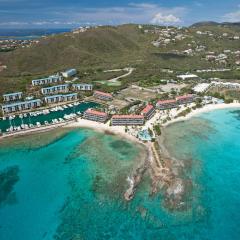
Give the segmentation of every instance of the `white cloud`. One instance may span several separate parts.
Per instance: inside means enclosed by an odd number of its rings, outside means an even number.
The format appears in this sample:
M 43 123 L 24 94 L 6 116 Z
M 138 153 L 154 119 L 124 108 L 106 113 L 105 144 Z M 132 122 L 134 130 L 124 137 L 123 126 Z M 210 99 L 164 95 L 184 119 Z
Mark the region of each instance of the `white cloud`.
M 62 8 L 63 7 L 54 8 L 46 7 L 43 12 L 38 10 L 40 9 L 32 10 L 30 16 L 27 11 L 27 13 L 20 12 L 25 18 L 20 19 L 16 19 L 15 16 L 20 15 L 15 12 L 11 14 L 9 13 L 5 13 L 6 18 L 4 20 L 9 18 L 10 15 L 12 15 L 14 20 L 19 20 L 19 24 L 21 21 L 26 22 L 30 25 L 35 25 L 40 26 L 49 25 L 62 26 L 67 25 L 71 27 L 71 25 L 74 27 L 80 25 L 84 25 L 86 22 L 94 24 L 112 24 L 112 25 L 128 23 L 140 23 L 169 24 L 175 24 L 184 23 L 183 18 L 185 16 L 187 9 L 184 7 L 170 7 L 172 8 L 163 7 L 157 4 L 151 4 L 142 2 L 144 3 L 131 3 L 125 6 L 116 7 L 84 8 L 77 6 L 68 7 Z M 0 21 L 0 25 L 3 26 L 5 21 Z
M 240 4 L 237 6 L 239 9 L 233 12 L 228 13 L 223 16 L 223 21 L 232 22 L 240 22 Z
M 181 22 L 180 18 L 177 17 L 171 14 L 169 14 L 165 15 L 161 13 L 157 13 L 151 21 L 152 24 L 172 24 Z

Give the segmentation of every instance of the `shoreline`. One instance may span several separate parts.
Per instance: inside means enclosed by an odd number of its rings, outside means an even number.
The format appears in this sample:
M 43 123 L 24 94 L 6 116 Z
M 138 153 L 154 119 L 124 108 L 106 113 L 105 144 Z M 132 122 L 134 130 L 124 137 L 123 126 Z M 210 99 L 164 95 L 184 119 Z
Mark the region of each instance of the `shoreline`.
M 174 123 L 189 120 L 191 118 L 196 116 L 202 113 L 205 113 L 217 110 L 226 109 L 236 108 L 240 108 L 240 103 L 231 103 L 229 104 L 223 103 L 219 104 L 212 104 L 206 105 L 201 108 L 194 110 L 185 116 L 179 117 L 175 119 L 173 119 L 168 122 L 164 124 L 163 125 L 164 128 Z

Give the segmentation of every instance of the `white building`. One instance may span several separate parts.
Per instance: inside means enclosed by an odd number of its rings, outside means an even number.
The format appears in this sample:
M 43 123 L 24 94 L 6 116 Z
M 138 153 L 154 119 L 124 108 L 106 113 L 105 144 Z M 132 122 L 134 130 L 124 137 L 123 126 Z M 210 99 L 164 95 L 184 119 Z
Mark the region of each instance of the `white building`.
M 16 112 L 23 111 L 35 108 L 40 107 L 42 103 L 40 99 L 37 99 L 28 101 L 14 103 L 8 104 L 6 104 L 2 105 L 2 110 L 3 114 L 6 114 Z
M 77 71 L 76 69 L 70 69 L 64 72 L 62 72 L 63 77 L 68 78 L 68 77 L 72 77 L 72 76 L 76 75 Z
M 44 78 L 32 80 L 32 85 L 35 86 L 50 84 L 59 82 L 63 80 L 63 77 L 59 75 L 54 75 L 50 76 L 46 78 Z
M 91 84 L 87 84 L 84 83 L 80 84 L 73 84 L 72 86 L 73 90 L 82 91 L 92 91 L 93 89 L 93 85 Z
M 194 74 L 182 74 L 184 75 L 179 75 L 176 77 L 182 80 L 192 80 L 200 78 L 196 75 Z
M 5 94 L 3 95 L 3 99 L 5 102 L 16 101 L 21 99 L 23 94 L 21 93 L 23 92 L 15 92 L 17 93 L 13 93 Z
M 44 100 L 47 104 L 51 104 L 61 102 L 73 101 L 78 99 L 78 97 L 77 93 L 73 93 L 69 94 L 63 95 L 62 94 L 50 96 L 46 96 L 44 99 Z
M 57 93 L 65 93 L 69 91 L 69 86 L 68 84 L 64 84 L 62 85 L 58 85 L 50 87 L 43 88 L 42 87 L 41 92 L 43 95 L 47 95 Z

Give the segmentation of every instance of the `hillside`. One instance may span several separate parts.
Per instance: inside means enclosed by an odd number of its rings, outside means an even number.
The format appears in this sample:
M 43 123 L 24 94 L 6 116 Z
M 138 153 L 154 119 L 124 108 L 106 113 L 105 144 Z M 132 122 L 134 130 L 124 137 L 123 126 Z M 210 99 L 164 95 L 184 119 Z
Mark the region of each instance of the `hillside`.
M 0 53 L 0 61 L 2 65 L 6 65 L 7 69 L 0 72 L 0 80 L 1 86 L 0 93 L 18 90 L 25 90 L 30 83 L 31 79 L 52 74 L 55 72 L 74 67 L 78 70 L 80 79 L 89 82 L 99 80 L 104 80 L 104 74 L 101 75 L 102 70 L 118 68 L 123 68 L 129 66 L 136 68 L 133 74 L 129 77 L 123 80 L 123 84 L 139 81 L 154 81 L 159 78 L 172 79 L 179 73 L 206 68 L 226 66 L 230 67 L 235 65 L 235 58 L 229 57 L 228 63 L 222 64 L 206 61 L 205 57 L 208 51 L 213 51 L 219 54 L 228 49 L 236 52 L 239 48 L 239 41 L 234 41 L 226 37 L 222 37 L 224 32 L 231 36 L 240 35 L 240 28 L 236 26 L 220 26 L 217 24 L 202 24 L 194 27 L 178 29 L 174 28 L 169 29 L 167 34 L 164 27 L 145 25 L 140 28 L 136 25 L 124 25 L 116 27 L 107 26 L 88 29 L 87 31 L 78 33 L 68 33 L 42 38 L 38 44 L 35 44 L 29 48 L 19 49 L 5 53 Z M 174 70 L 174 74 L 166 74 L 161 71 L 166 68 L 170 68 Z M 211 35 L 206 34 L 198 35 L 197 31 L 211 31 Z M 193 49 L 192 55 L 184 52 L 189 49 Z M 169 39 L 169 44 L 162 44 L 162 41 Z M 198 51 L 199 46 L 204 46 L 204 51 Z M 152 43 L 156 41 L 161 45 L 157 47 Z

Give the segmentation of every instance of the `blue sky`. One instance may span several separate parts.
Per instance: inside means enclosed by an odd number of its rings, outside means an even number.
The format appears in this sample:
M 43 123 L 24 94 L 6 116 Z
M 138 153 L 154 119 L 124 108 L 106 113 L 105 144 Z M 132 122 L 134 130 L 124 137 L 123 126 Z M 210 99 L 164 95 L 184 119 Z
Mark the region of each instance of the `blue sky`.
M 0 28 L 71 28 L 83 25 L 101 25 L 110 24 L 112 25 L 128 23 L 150 23 L 164 25 L 189 25 L 195 22 L 202 21 L 216 21 L 221 22 L 225 21 L 234 22 L 240 22 L 240 0 L 158 0 L 153 1 L 141 0 L 81 0 L 6 0 L 0 0 Z

